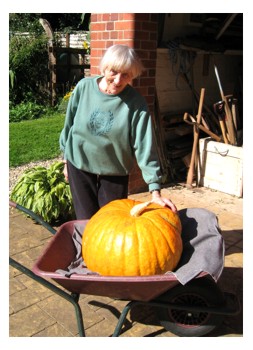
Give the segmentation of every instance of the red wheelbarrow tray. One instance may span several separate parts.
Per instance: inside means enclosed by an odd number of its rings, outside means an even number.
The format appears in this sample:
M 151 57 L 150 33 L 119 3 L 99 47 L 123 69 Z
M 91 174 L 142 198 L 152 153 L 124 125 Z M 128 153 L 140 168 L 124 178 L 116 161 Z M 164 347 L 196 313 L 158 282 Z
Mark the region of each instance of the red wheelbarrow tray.
M 86 226 L 87 220 L 75 220 L 67 222 L 60 226 L 56 233 L 49 242 L 43 253 L 38 259 L 32 269 L 35 274 L 47 279 L 52 279 L 71 293 L 84 294 L 103 296 L 125 300 L 149 301 L 154 299 L 180 283 L 176 276 L 172 272 L 167 274 L 147 276 L 104 276 L 96 274 L 81 274 L 75 273 L 67 277 L 57 272 L 58 269 L 66 270 L 76 256 L 76 248 L 72 238 L 76 223 Z M 209 274 L 203 270 L 194 278 L 201 278 Z

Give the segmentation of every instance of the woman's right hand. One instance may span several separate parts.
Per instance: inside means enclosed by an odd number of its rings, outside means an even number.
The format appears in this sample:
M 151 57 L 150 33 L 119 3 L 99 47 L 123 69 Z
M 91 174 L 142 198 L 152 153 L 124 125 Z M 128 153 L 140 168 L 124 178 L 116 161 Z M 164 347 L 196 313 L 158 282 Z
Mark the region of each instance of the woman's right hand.
M 67 163 L 65 163 L 64 166 L 63 173 L 66 181 L 68 182 L 68 176 Z

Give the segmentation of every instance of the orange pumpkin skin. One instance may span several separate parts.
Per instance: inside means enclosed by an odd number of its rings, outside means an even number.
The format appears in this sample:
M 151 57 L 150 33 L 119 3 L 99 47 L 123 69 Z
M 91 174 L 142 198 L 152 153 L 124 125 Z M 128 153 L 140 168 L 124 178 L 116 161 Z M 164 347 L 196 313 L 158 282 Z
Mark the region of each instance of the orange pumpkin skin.
M 162 274 L 168 271 L 173 271 L 179 262 L 182 252 L 181 227 L 181 223 L 178 215 L 174 213 L 168 208 L 164 208 L 155 204 L 151 204 L 143 210 L 140 216 L 136 217 L 130 215 L 130 210 L 137 204 L 142 203 L 129 199 L 122 199 L 113 201 L 101 208 L 88 222 L 84 230 L 82 242 L 82 256 L 88 268 L 93 271 L 105 276 L 140 276 Z

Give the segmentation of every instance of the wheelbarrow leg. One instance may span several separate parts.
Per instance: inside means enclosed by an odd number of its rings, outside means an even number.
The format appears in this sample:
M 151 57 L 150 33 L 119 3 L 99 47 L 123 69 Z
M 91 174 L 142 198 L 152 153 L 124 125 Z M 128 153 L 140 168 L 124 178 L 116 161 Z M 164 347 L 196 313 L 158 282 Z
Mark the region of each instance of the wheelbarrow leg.
M 113 335 L 112 333 L 112 337 L 117 337 L 119 336 L 122 329 L 124 323 L 126 319 L 127 315 L 131 308 L 133 308 L 136 304 L 140 303 L 136 301 L 130 301 L 124 308 L 119 318 L 118 322 L 116 326 Z
M 78 294 L 73 293 L 72 292 L 71 297 L 74 302 L 72 302 L 73 305 L 75 309 L 77 323 L 78 327 L 79 335 L 81 337 L 85 337 L 85 334 L 83 321 L 82 312 L 79 303 L 78 303 L 80 295 Z M 69 296 L 68 293 L 67 295 Z

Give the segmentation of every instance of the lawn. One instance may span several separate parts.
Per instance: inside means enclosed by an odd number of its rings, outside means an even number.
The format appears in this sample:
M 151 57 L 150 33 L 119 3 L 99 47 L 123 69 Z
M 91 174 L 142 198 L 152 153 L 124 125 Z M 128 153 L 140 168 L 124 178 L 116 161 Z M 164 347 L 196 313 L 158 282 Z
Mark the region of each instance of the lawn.
M 14 167 L 34 161 L 36 161 L 52 159 L 60 155 L 59 142 L 59 136 L 64 124 L 65 114 L 53 114 L 53 115 L 38 119 L 9 124 L 9 166 Z

